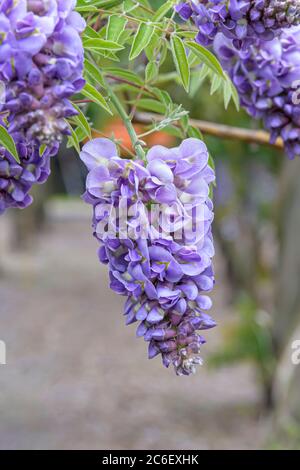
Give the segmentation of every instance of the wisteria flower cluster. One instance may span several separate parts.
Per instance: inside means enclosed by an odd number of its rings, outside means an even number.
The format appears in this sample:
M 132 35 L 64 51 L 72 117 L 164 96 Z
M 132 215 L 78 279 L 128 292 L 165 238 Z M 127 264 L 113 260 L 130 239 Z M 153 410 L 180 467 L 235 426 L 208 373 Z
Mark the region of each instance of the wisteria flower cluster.
M 181 17 L 185 20 L 192 19 L 199 30 L 196 39 L 201 45 L 207 46 L 212 44 L 217 33 L 222 33 L 228 38 L 232 40 L 235 47 L 239 49 L 248 47 L 258 39 L 267 41 L 273 39 L 280 34 L 282 29 L 300 24 L 300 5 L 299 0 L 198 0 L 190 1 L 180 3 L 176 6 L 176 10 Z
M 0 212 L 9 207 L 25 207 L 32 201 L 28 193 L 33 183 L 42 183 L 49 175 L 49 157 L 56 154 L 63 134 L 69 133 L 65 118 L 77 113 L 68 99 L 82 88 L 84 81 L 82 77 L 83 63 L 83 50 L 80 35 L 85 26 L 85 22 L 75 10 L 76 0 L 0 0 L 0 80 L 5 86 L 4 102 L 0 106 L 0 122 L 8 131 L 15 141 L 20 159 L 19 165 L 15 161 L 4 148 L 0 148 Z M 43 144 L 43 151 L 39 150 Z
M 50 173 L 50 158 L 57 152 L 48 148 L 40 156 L 39 146 L 32 142 L 21 139 L 17 144 L 17 148 L 20 160 L 20 163 L 17 163 L 13 156 L 6 150 L 0 146 L 0 216 L 8 208 L 24 208 L 31 204 L 32 198 L 29 192 L 33 184 L 37 183 L 40 184 L 46 181 Z M 5 125 L 4 121 L 0 118 L 0 125 Z
M 239 93 L 241 103 L 252 117 L 263 120 L 265 128 L 271 132 L 271 141 L 274 142 L 279 136 L 283 139 L 286 152 L 290 159 L 300 155 L 300 113 L 299 98 L 297 94 L 297 85 L 299 88 L 300 66 L 300 27 L 283 30 L 280 37 L 268 42 L 260 41 L 242 53 L 236 50 L 230 41 L 226 40 L 223 35 L 218 35 L 215 41 L 215 50 L 223 65 L 229 73 Z
M 211 307 L 211 299 L 205 294 L 212 289 L 214 282 L 212 263 L 214 249 L 211 231 L 211 223 L 213 219 L 213 207 L 209 195 L 209 185 L 214 179 L 214 173 L 208 164 L 208 152 L 203 141 L 191 138 L 183 141 L 179 147 L 170 149 L 156 145 L 147 152 L 146 162 L 119 158 L 115 144 L 111 140 L 99 138 L 89 142 L 82 148 L 81 157 L 89 171 L 84 201 L 93 205 L 93 233 L 100 242 L 99 259 L 109 265 L 111 288 L 119 294 L 127 296 L 124 313 L 128 324 L 138 321 L 137 335 L 149 342 L 149 359 L 161 353 L 163 364 L 167 367 L 172 363 L 178 375 L 194 373 L 196 364 L 201 363 L 200 348 L 205 339 L 196 331 L 213 327 L 215 323 L 206 311 Z

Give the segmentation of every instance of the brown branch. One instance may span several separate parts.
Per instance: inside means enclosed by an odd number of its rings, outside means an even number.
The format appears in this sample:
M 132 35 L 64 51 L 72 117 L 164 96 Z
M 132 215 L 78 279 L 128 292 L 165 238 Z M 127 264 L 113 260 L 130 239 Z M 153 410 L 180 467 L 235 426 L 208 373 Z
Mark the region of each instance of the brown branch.
M 270 133 L 260 130 L 253 130 L 241 128 L 199 120 L 194 119 L 190 119 L 190 124 L 198 129 L 205 134 L 214 136 L 220 138 L 238 140 L 250 143 L 254 143 L 264 145 L 268 145 L 280 149 L 284 148 L 282 139 L 278 138 L 274 144 L 270 143 Z M 151 124 L 162 121 L 165 118 L 159 114 L 142 112 L 137 112 L 134 117 L 135 122 L 143 124 Z

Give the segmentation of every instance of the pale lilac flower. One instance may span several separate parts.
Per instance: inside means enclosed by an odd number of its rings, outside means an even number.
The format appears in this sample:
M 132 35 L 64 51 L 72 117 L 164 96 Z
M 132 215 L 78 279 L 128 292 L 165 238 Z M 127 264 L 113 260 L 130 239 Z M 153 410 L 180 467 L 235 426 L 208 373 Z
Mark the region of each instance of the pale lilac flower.
M 195 139 L 186 139 L 179 147 L 171 149 L 155 145 L 146 156 L 147 163 L 120 158 L 114 144 L 107 139 L 96 139 L 83 146 L 81 157 L 90 171 L 87 178 L 87 189 L 84 197 L 85 201 L 93 205 L 93 222 L 94 234 L 100 243 L 99 260 L 109 265 L 111 288 L 116 292 L 127 297 L 125 308 L 126 323 L 140 322 L 136 333 L 149 342 L 149 359 L 161 353 L 164 366 L 173 365 L 177 374 L 189 374 L 195 370 L 195 365 L 201 363 L 200 348 L 204 340 L 196 331 L 213 327 L 215 323 L 206 312 L 212 305 L 206 293 L 213 288 L 214 280 L 212 265 L 214 250 L 210 224 L 213 218 L 212 203 L 209 198 L 209 185 L 214 179 L 214 172 L 208 165 L 208 152 L 202 141 Z M 192 227 L 184 222 L 177 221 L 176 230 L 182 225 L 185 230 L 178 239 L 173 229 L 167 233 L 167 220 L 157 220 L 158 227 L 153 231 L 151 221 L 153 205 L 162 205 L 166 209 L 174 204 L 178 213 L 182 215 L 187 201 L 190 210 L 201 207 L 201 226 L 202 236 L 197 240 L 191 237 Z M 120 200 L 130 214 L 126 221 L 127 237 L 121 238 Z M 113 226 L 116 230 L 115 234 L 107 234 L 105 228 L 112 224 L 112 217 L 115 210 L 119 211 Z M 133 227 L 137 236 L 132 239 Z
M 64 119 L 77 113 L 68 99 L 82 88 L 84 81 L 82 76 L 83 68 L 83 50 L 80 34 L 85 26 L 85 22 L 75 10 L 76 0 L 0 0 L 0 81 L 4 84 L 5 93 L 0 105 L 0 121 L 13 138 L 19 151 L 20 161 L 19 166 L 4 149 L 0 149 L 1 178 L 0 195 L 0 206 L 2 211 L 9 207 L 25 207 L 32 201 L 28 193 L 33 184 L 42 182 L 49 173 L 49 157 L 56 154 L 63 135 L 69 133 L 68 125 Z M 42 168 L 43 178 L 38 174 Z

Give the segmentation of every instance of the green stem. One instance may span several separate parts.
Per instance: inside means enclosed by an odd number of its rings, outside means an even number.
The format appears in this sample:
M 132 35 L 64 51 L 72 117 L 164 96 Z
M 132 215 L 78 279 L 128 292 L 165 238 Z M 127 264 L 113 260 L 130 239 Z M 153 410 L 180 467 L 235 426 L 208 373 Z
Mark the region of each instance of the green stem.
M 132 143 L 132 145 L 137 155 L 140 159 L 145 160 L 145 153 L 136 133 L 131 121 L 119 99 L 112 89 L 108 86 L 107 88 L 111 101 L 116 109 L 124 124 L 126 128 Z

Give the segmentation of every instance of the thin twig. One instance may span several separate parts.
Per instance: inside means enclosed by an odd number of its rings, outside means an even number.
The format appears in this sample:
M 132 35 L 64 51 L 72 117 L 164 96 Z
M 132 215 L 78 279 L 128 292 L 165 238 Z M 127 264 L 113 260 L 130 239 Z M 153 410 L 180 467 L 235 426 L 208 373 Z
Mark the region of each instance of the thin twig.
M 89 103 L 93 103 L 93 100 L 89 99 L 81 99 L 77 100 L 73 100 L 73 103 L 78 104 Z
M 226 139 L 234 139 L 250 143 L 254 143 L 264 145 L 268 145 L 280 149 L 284 148 L 283 142 L 281 138 L 278 138 L 275 143 L 270 143 L 270 135 L 268 132 L 260 130 L 253 130 L 241 128 L 199 120 L 191 119 L 189 121 L 191 125 L 197 128 L 205 134 Z M 137 112 L 134 117 L 135 122 L 143 124 L 152 124 L 163 121 L 164 117 L 163 116 L 155 113 Z M 173 124 L 178 127 L 180 124 Z
M 127 84 L 135 88 L 137 88 L 144 91 L 150 95 L 154 97 L 156 97 L 155 93 L 152 92 L 148 87 L 141 85 L 138 84 L 124 78 L 118 77 L 110 73 L 106 73 L 105 68 L 103 71 L 106 77 L 110 79 L 120 83 Z
M 142 97 L 146 87 L 142 86 L 135 100 L 133 107 L 131 109 L 129 117 L 132 120 L 136 112 L 138 104 Z

